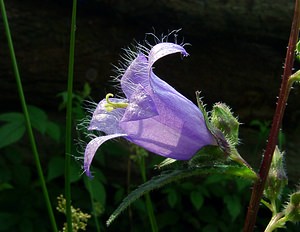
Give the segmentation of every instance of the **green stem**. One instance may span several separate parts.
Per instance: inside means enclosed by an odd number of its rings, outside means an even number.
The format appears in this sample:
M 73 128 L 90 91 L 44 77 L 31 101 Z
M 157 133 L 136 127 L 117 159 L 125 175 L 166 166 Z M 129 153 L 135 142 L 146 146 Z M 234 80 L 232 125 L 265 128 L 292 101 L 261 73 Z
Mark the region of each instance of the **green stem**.
M 4 1 L 0 0 L 1 8 L 1 12 L 5 29 L 6 36 L 8 41 L 8 45 L 12 62 L 15 78 L 17 83 L 17 87 L 25 119 L 26 126 L 31 146 L 34 157 L 35 162 L 39 179 L 42 189 L 51 223 L 52 229 L 54 232 L 58 232 L 57 227 L 49 196 L 42 169 L 36 144 L 34 136 L 28 111 L 22 85 L 16 58 L 10 31 L 7 17 L 5 7 Z
M 274 199 L 270 201 L 272 202 L 270 203 L 268 202 L 263 199 L 261 199 L 261 203 L 265 205 L 272 213 L 272 217 L 275 217 L 273 216 L 277 215 L 277 209 L 276 202 Z
M 152 232 L 157 232 L 158 230 L 158 228 L 156 220 L 154 213 L 154 212 L 152 203 L 149 192 L 145 194 L 146 205 L 147 211 L 151 226 L 152 230 Z M 138 158 L 140 159 L 139 160 L 140 170 L 142 176 L 143 182 L 146 182 L 147 180 L 146 175 L 145 162 L 145 158 L 146 157 L 142 156 Z
M 273 212 L 273 208 L 272 205 L 263 199 L 261 199 L 261 203 L 265 205 L 272 213 L 274 216 Z
M 272 208 L 271 212 L 272 210 L 272 216 L 275 216 L 277 213 L 277 207 L 276 200 L 275 199 L 271 199 L 271 204 Z
M 65 158 L 65 186 L 66 206 L 67 228 L 68 232 L 72 232 L 72 222 L 71 199 L 71 193 L 70 170 L 70 160 L 72 136 L 72 108 L 73 86 L 74 63 L 75 43 L 76 20 L 77 0 L 73 0 L 72 15 L 71 23 L 70 38 L 70 44 L 68 74 L 67 102 L 66 119 L 66 125 Z
M 278 228 L 283 228 L 287 220 L 287 218 L 285 217 L 283 217 L 283 213 L 279 213 L 275 215 L 271 218 L 271 219 L 269 223 L 264 232 L 271 232 Z
M 300 80 L 300 70 L 299 70 L 293 74 L 289 77 L 289 84 L 290 88 L 291 88 L 294 82 L 299 82 Z

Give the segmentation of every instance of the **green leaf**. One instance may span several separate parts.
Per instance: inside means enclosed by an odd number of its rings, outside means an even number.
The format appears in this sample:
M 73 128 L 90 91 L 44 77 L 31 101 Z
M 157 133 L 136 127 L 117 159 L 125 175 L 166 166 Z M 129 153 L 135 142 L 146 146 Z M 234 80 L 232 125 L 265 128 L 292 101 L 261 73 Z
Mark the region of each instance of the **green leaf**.
M 93 170 L 97 179 L 103 183 L 106 184 L 107 182 L 106 176 L 104 174 L 100 169 L 96 168 L 93 169 Z
M 46 127 L 46 134 L 48 135 L 57 142 L 59 142 L 61 136 L 60 129 L 59 125 L 56 123 L 49 121 L 48 120 Z
M 246 167 L 233 165 L 215 165 L 213 166 L 205 167 L 189 169 L 174 170 L 164 171 L 159 175 L 154 177 L 150 180 L 141 185 L 127 196 L 119 206 L 112 214 L 107 221 L 107 225 L 110 225 L 120 213 L 128 207 L 132 203 L 140 197 L 147 193 L 148 193 L 152 190 L 159 188 L 165 185 L 175 181 L 182 180 L 182 179 L 194 176 L 212 174 L 220 174 L 225 175 L 238 176 L 243 177 L 250 180 L 256 180 L 257 177 L 255 173 Z
M 60 176 L 63 176 L 64 172 L 64 159 L 62 157 L 54 156 L 49 162 L 48 166 L 47 181 L 50 181 Z
M 173 189 L 171 188 L 166 189 L 165 191 L 167 194 L 167 199 L 168 203 L 172 209 L 173 208 L 174 208 L 176 204 L 178 201 L 178 196 L 177 192 Z
M 224 198 L 224 202 L 226 205 L 232 220 L 233 222 L 240 213 L 241 211 L 241 206 L 239 198 L 235 195 L 226 195 Z
M 13 189 L 13 186 L 11 184 L 4 182 L 5 183 L 0 183 L 0 191 L 6 190 L 9 189 Z
M 116 190 L 115 189 L 114 199 L 114 203 L 116 203 L 120 201 L 120 199 L 121 201 L 124 195 L 125 195 L 125 191 L 124 188 L 123 188 L 119 186 L 115 186 Z
M 204 202 L 204 199 L 202 195 L 199 191 L 192 191 L 190 195 L 190 198 L 192 203 L 196 210 L 199 210 L 202 206 Z
M 58 110 L 61 110 L 65 108 L 67 103 L 67 91 L 63 91 L 65 92 L 62 92 L 58 94 L 57 95 L 57 96 L 62 98 L 62 102 L 60 103 L 58 108 L 60 109 Z
M 101 203 L 101 205 L 105 205 L 106 199 L 106 193 L 105 189 L 103 185 L 99 180 L 95 179 L 91 180 L 87 178 L 84 178 L 84 181 L 85 185 L 93 199 L 91 200 Z
M 48 122 L 48 118 L 46 112 L 39 108 L 34 106 L 28 106 L 28 111 L 30 118 L 32 126 L 41 133 L 44 134 L 46 131 Z
M 22 113 L 14 112 L 8 112 L 10 113 L 6 113 L 0 114 L 0 121 L 9 122 L 15 122 L 20 121 L 24 122 L 24 117 Z
M 238 193 L 242 193 L 246 188 L 249 188 L 249 183 L 248 183 L 241 179 L 242 180 L 238 179 L 237 178 L 236 183 Z
M 24 134 L 26 129 L 24 123 L 24 121 L 14 121 L 16 122 L 11 122 L 3 125 L 3 126 L 0 127 L 0 148 L 10 145 L 20 140 Z

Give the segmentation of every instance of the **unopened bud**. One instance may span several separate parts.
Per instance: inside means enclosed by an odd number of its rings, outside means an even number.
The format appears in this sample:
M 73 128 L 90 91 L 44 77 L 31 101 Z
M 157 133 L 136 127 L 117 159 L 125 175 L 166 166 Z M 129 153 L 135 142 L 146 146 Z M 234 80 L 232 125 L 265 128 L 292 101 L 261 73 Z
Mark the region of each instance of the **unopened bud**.
M 284 166 L 284 155 L 283 151 L 282 154 L 276 145 L 273 156 L 271 165 L 266 182 L 266 186 L 264 191 L 264 195 L 270 200 L 275 200 L 279 198 L 280 198 L 283 188 L 287 185 L 288 181 Z
M 222 131 L 227 139 L 229 140 L 230 145 L 234 146 L 238 144 L 239 123 L 236 117 L 233 116 L 233 114 L 230 109 L 226 104 L 222 103 L 216 103 L 213 107 L 211 114 L 211 121 L 212 125 Z

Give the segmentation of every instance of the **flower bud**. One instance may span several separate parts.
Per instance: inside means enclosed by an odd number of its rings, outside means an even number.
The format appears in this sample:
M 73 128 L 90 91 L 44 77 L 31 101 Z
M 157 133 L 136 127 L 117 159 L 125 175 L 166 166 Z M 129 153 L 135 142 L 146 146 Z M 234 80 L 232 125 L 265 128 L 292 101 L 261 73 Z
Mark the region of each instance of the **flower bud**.
M 264 195 L 270 200 L 275 200 L 279 198 L 280 198 L 283 189 L 288 182 L 288 179 L 285 170 L 284 165 L 283 154 L 285 153 L 279 151 L 278 147 L 276 145 L 273 156 L 271 165 L 266 182 L 266 186 L 264 191 Z
M 216 103 L 213 107 L 211 114 L 211 121 L 212 125 L 222 131 L 225 136 L 229 141 L 230 145 L 234 146 L 238 144 L 239 123 L 236 117 L 233 116 L 233 114 L 230 109 L 226 104 L 222 103 Z

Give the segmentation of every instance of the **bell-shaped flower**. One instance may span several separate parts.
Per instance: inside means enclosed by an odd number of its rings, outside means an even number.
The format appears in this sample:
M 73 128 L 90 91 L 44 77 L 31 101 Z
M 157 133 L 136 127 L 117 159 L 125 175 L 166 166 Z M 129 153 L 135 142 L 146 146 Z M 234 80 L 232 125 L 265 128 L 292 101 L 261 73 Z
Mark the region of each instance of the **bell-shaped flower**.
M 165 56 L 176 53 L 180 53 L 184 56 L 188 55 L 183 46 L 168 42 L 161 42 L 152 47 L 149 51 L 145 52 L 144 48 L 137 52 L 125 71 L 120 80 L 122 90 L 126 97 L 125 99 L 115 98 L 110 94 L 98 104 L 94 112 L 88 129 L 104 132 L 107 135 L 96 137 L 89 142 L 85 150 L 84 159 L 84 170 L 89 177 L 90 175 L 90 166 L 93 158 L 97 150 L 105 141 L 119 137 L 123 137 L 129 141 L 142 147 L 149 151 L 168 158 L 172 158 L 178 160 L 189 160 L 198 150 L 207 145 L 217 145 L 215 139 L 207 127 L 202 113 L 197 106 L 178 92 L 172 87 L 154 74 L 152 67 L 156 61 Z

